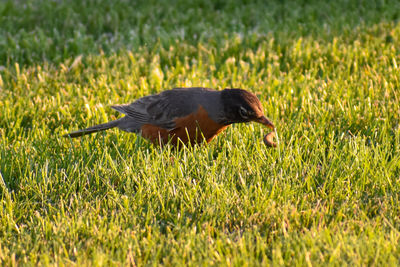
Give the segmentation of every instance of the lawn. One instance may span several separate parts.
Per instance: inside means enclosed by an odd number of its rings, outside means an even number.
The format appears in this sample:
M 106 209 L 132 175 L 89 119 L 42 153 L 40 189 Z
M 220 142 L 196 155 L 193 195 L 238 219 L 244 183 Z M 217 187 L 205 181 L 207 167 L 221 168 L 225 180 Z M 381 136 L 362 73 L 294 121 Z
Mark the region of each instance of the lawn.
M 12 0 L 0 2 L 0 265 L 41 265 L 80 266 L 84 265 L 251 266 L 257 265 L 290 266 L 398 266 L 400 261 L 400 4 L 397 0 L 279 1 L 182 1 L 122 1 L 92 0 L 88 1 Z M 176 87 L 202 86 L 213 88 L 239 87 L 255 92 L 261 100 L 265 113 L 277 127 L 279 145 L 276 149 L 267 148 L 261 141 L 268 130 L 255 123 L 234 125 L 209 144 L 176 150 L 169 146 L 159 148 L 133 134 L 112 130 L 76 139 L 62 138 L 65 133 L 117 118 L 119 114 L 109 107 L 113 104 L 129 103 L 140 97 Z

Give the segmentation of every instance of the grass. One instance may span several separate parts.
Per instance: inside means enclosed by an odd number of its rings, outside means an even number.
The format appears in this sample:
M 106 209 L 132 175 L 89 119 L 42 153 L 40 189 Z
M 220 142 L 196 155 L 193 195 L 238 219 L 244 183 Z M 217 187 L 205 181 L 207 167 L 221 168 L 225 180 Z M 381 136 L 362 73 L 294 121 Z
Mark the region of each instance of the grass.
M 0 1 L 0 158 L 0 265 L 190 265 L 269 265 L 396 266 L 400 264 L 400 26 L 400 7 L 397 1 L 250 1 L 50 1 Z M 112 104 L 130 102 L 142 96 L 179 86 L 242 87 L 258 93 L 266 113 L 277 126 L 281 144 L 275 149 L 267 149 L 261 142 L 267 130 L 256 124 L 235 125 L 207 146 L 197 146 L 177 151 L 168 146 L 161 150 L 134 135 L 115 130 L 74 140 L 62 138 L 69 131 L 114 119 L 119 115 L 108 107 Z

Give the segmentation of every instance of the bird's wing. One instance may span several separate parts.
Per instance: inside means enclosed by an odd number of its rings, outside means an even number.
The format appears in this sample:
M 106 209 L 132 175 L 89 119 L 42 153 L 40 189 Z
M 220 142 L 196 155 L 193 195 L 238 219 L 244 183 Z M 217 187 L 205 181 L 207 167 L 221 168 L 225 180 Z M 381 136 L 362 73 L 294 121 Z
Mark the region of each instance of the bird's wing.
M 175 123 L 175 119 L 183 117 L 195 112 L 198 108 L 195 95 L 197 90 L 193 89 L 190 90 L 186 89 L 172 89 L 174 90 L 165 91 L 159 94 L 143 97 L 130 104 L 112 106 L 112 108 L 124 114 L 134 121 L 138 126 L 138 128 L 145 124 L 150 124 L 170 130 L 174 129 L 176 127 Z

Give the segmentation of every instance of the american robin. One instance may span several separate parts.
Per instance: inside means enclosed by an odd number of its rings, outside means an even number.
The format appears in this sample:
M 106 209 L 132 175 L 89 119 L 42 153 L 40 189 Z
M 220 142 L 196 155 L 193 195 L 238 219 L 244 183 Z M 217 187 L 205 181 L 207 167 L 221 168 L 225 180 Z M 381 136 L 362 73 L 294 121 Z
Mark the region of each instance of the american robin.
M 248 91 L 241 89 L 225 89 L 221 91 L 205 88 L 175 88 L 175 89 L 164 91 L 158 94 L 143 97 L 130 104 L 112 106 L 112 108 L 126 115 L 116 120 L 77 131 L 64 135 L 66 137 L 77 137 L 112 128 L 117 127 L 123 131 L 139 133 L 145 138 L 151 141 L 152 143 L 161 145 L 170 142 L 174 145 L 178 144 L 180 139 L 184 144 L 191 143 L 199 143 L 205 140 L 209 142 L 218 134 L 228 127 L 230 124 L 254 121 L 262 124 L 271 129 L 275 128 L 272 122 L 264 116 L 262 106 L 256 95 Z

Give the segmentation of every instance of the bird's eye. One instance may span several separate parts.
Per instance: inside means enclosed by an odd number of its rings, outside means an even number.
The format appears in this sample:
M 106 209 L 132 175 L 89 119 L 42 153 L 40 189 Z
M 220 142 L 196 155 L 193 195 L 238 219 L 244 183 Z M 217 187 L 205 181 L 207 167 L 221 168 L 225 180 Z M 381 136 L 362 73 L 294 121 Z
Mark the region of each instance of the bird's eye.
M 248 119 L 248 112 L 245 108 L 241 106 L 239 110 L 239 113 L 242 118 L 247 119 Z

